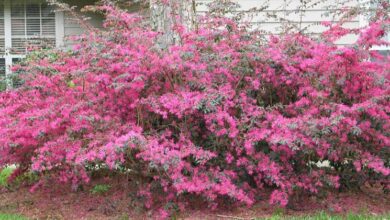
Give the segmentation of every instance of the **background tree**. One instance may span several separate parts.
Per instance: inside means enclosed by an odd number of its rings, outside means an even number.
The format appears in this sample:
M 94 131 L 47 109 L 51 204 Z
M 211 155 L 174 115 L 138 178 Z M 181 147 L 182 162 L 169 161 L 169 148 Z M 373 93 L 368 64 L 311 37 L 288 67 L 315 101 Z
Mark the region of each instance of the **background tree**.
M 196 10 L 196 5 L 194 0 L 150 0 L 150 9 L 151 19 L 150 19 L 153 30 L 163 33 L 159 41 L 160 46 L 165 47 L 168 45 L 177 43 L 179 39 L 178 31 L 184 27 L 192 30 L 195 26 L 196 20 L 195 16 Z

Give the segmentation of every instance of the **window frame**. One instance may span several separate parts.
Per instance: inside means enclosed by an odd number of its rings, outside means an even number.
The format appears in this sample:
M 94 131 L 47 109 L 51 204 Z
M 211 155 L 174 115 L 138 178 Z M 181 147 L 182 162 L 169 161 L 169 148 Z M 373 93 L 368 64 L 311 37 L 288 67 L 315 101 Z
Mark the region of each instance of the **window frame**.
M 11 1 L 19 1 L 24 4 L 30 3 L 35 1 L 25 0 L 3 0 L 3 10 L 4 32 L 4 53 L 0 55 L 0 59 L 5 59 L 5 73 L 6 85 L 7 89 L 12 87 L 12 81 L 11 83 L 8 76 L 12 73 L 11 69 L 13 62 L 13 60 L 17 59 L 21 59 L 25 58 L 27 52 L 19 53 L 14 53 L 11 51 L 12 47 L 12 41 L 13 37 L 12 32 L 12 24 L 11 5 Z M 62 47 L 64 44 L 64 12 L 56 10 L 54 12 L 54 39 L 55 47 Z M 41 18 L 40 25 L 41 33 L 43 28 L 42 23 L 42 15 L 40 15 Z M 28 39 L 28 35 L 29 34 L 25 33 L 26 39 Z M 43 1 L 38 0 L 34 2 L 38 2 L 43 3 Z M 26 26 L 28 17 L 25 17 Z M 38 38 L 45 35 L 41 34 Z

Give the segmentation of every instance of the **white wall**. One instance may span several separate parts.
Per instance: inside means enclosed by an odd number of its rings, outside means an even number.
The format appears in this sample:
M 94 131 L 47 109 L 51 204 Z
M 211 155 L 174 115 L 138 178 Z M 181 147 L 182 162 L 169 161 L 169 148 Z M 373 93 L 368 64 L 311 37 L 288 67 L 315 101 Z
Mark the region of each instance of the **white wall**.
M 65 46 L 68 47 L 73 44 L 71 40 L 69 40 L 69 37 L 77 35 L 84 33 L 87 29 L 81 25 L 79 21 L 73 17 L 70 13 L 66 12 L 65 12 L 63 17 L 64 21 L 63 24 L 65 41 L 64 42 Z M 84 15 L 90 18 L 87 22 L 93 25 L 94 27 L 101 28 L 102 26 L 103 17 L 101 15 L 90 13 Z M 66 3 L 67 3 L 71 6 L 76 6 L 76 12 L 79 12 L 82 7 L 86 5 L 90 5 L 94 4 L 94 0 L 85 0 L 81 1 L 71 0 L 67 0 Z
M 70 46 L 72 43 L 70 39 L 69 41 L 69 37 L 77 35 L 84 33 L 84 32 L 88 30 L 84 27 L 76 20 L 70 15 L 66 13 L 65 12 L 64 19 L 64 28 L 65 46 Z M 101 28 L 102 26 L 102 18 L 98 16 L 94 16 L 90 15 L 91 19 L 87 21 L 95 27 Z
M 243 21 L 248 22 L 268 34 L 272 33 L 275 34 L 283 32 L 283 20 L 288 20 L 290 24 L 294 24 L 295 28 L 310 34 L 317 35 L 328 28 L 320 24 L 321 21 L 328 21 L 335 22 L 341 18 L 334 12 L 340 12 L 340 8 L 355 6 L 358 4 L 358 0 L 312 0 L 305 9 L 300 0 L 234 0 L 234 2 L 239 4 L 241 8 L 234 12 L 232 15 L 244 12 Z M 208 11 L 206 4 L 212 2 L 211 0 L 197 0 L 197 10 L 199 14 L 203 14 Z M 356 41 L 357 37 L 353 35 L 348 35 L 338 41 L 337 43 L 342 45 L 347 44 L 351 44 Z M 360 24 L 358 17 L 344 24 L 346 28 L 358 28 Z M 259 9 L 263 8 L 263 10 L 251 10 L 255 8 Z M 262 7 L 267 6 L 266 8 Z
M 243 22 L 249 22 L 254 28 L 258 28 L 268 34 L 277 34 L 283 32 L 283 20 L 289 21 L 288 23 L 294 25 L 296 29 L 302 30 L 306 33 L 317 35 L 328 28 L 320 24 L 321 21 L 328 21 L 335 22 L 341 18 L 336 15 L 343 7 L 357 6 L 359 0 L 312 0 L 304 9 L 300 0 L 232 0 L 242 7 L 236 11 L 232 12 L 231 16 L 245 12 L 243 18 Z M 81 26 L 69 15 L 65 14 L 64 19 L 64 33 L 66 37 L 83 33 L 86 29 Z M 197 4 L 196 9 L 199 15 L 204 14 L 208 9 L 206 4 L 212 2 L 212 0 L 196 0 Z M 357 37 L 351 34 L 344 37 L 336 43 L 343 45 L 352 44 L 356 41 Z M 81 1 L 71 0 L 66 1 L 71 5 L 77 5 L 79 9 L 84 5 L 89 4 L 93 4 L 94 0 L 85 0 Z M 96 27 L 101 27 L 102 21 L 102 17 L 97 15 L 89 14 L 91 18 L 90 22 Z M 352 20 L 345 23 L 345 27 L 350 28 L 358 28 L 360 25 L 358 16 Z M 251 10 L 255 8 L 262 8 L 268 6 L 263 10 Z M 71 45 L 71 41 L 65 41 L 65 45 Z

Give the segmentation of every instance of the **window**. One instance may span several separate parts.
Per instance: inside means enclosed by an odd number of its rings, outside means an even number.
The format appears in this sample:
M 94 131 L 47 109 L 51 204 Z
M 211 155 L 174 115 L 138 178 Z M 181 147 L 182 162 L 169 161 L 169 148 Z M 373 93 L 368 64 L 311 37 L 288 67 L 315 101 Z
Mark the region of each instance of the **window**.
M 56 37 L 55 32 L 55 16 L 54 12 L 51 7 L 46 4 L 37 2 L 33 3 L 30 1 L 11 1 L 11 26 L 12 44 L 11 53 L 16 54 L 25 54 L 29 46 L 33 47 L 34 46 L 42 48 L 43 47 L 50 47 L 55 46 L 55 41 Z
M 4 2 L 0 2 L 0 56 L 5 54 L 5 37 L 4 20 Z M 1 65 L 1 61 L 0 63 Z
M 45 0 L 0 0 L 0 81 L 10 73 L 10 66 L 15 62 L 25 57 L 26 54 L 30 48 L 48 48 L 56 46 L 56 42 L 60 42 L 58 40 L 63 38 L 61 30 L 57 28 L 63 24 L 61 20 L 57 16 L 62 12 L 55 12 L 53 7 L 48 5 Z
M 6 62 L 4 57 L 5 53 L 5 39 L 4 20 L 4 2 L 0 2 L 0 91 L 4 89 L 3 88 L 5 85 L 6 67 Z
M 3 79 L 5 76 L 5 60 L 4 58 L 0 58 L 0 79 Z

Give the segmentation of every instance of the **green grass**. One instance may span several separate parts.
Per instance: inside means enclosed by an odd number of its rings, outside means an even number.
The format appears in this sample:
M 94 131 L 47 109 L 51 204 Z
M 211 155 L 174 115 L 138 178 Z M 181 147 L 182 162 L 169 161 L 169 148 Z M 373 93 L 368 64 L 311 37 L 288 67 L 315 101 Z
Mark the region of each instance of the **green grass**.
M 8 178 L 12 173 L 15 169 L 15 167 L 13 166 L 9 166 L 2 169 L 1 168 L 0 175 L 0 186 L 6 187 L 7 185 L 8 187 L 7 179 L 8 181 Z
M 96 185 L 89 191 L 93 194 L 103 194 L 107 192 L 108 192 L 111 187 L 110 185 L 104 184 L 98 184 Z
M 8 214 L 0 214 L 0 220 L 26 220 L 28 219 L 20 215 Z
M 8 179 L 9 177 L 14 171 L 17 168 L 16 165 L 10 165 L 3 168 L 0 168 L 0 187 L 5 187 L 9 189 L 17 189 L 22 183 L 26 183 L 30 185 L 38 181 L 39 177 L 38 175 L 32 172 L 27 172 L 15 178 L 12 183 L 8 183 Z
M 386 215 L 380 215 L 376 216 L 367 214 L 362 214 L 350 213 L 346 215 L 332 215 L 325 212 L 320 212 L 314 215 L 300 216 L 284 216 L 280 214 L 276 214 L 269 218 L 264 218 L 267 220 L 390 220 L 390 213 Z

